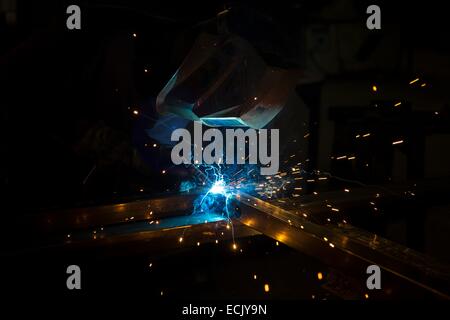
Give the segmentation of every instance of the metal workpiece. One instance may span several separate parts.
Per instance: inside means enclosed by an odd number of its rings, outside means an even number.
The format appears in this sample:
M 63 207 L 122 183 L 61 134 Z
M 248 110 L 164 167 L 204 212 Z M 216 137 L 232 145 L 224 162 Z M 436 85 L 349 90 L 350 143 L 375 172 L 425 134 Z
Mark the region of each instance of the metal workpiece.
M 188 224 L 193 221 L 185 218 L 187 217 L 179 217 L 177 218 L 168 218 L 159 225 L 151 225 L 147 222 L 141 222 L 123 225 L 118 228 L 114 226 L 104 228 L 99 232 L 89 231 L 76 233 L 71 236 L 71 239 L 67 239 L 57 247 L 59 251 L 92 252 L 98 257 L 121 256 L 125 257 L 139 255 L 157 256 L 162 255 L 174 254 L 179 250 L 188 250 L 209 244 L 216 244 L 226 242 L 233 242 L 237 239 L 256 236 L 261 234 L 259 232 L 244 225 L 238 222 L 234 223 L 233 228 L 233 235 L 227 228 L 227 223 L 223 219 L 219 219 L 196 224 Z M 174 219 L 179 223 L 175 223 Z
M 91 227 L 102 226 L 122 223 L 130 221 L 136 221 L 153 219 L 185 214 L 190 214 L 192 209 L 192 202 L 199 194 L 193 193 L 172 194 L 156 197 L 150 199 L 138 200 L 120 203 L 78 208 L 48 211 L 42 214 L 31 214 L 24 217 L 23 223 L 33 226 L 43 232 L 51 232 L 80 230 Z

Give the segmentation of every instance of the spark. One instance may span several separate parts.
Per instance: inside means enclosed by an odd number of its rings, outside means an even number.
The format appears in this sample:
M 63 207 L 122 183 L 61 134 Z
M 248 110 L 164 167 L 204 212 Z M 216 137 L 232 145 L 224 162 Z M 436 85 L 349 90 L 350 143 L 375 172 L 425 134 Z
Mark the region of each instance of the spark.
M 269 284 L 266 283 L 264 286 L 264 290 L 265 292 L 269 292 L 270 290 Z
M 404 142 L 403 140 L 397 140 L 399 141 L 395 141 L 391 144 L 394 145 L 400 144 Z
M 376 85 L 373 85 L 372 87 L 372 91 L 375 92 L 377 92 L 378 89 Z
M 323 278 L 323 274 L 320 272 L 318 272 L 317 275 L 318 280 L 322 280 Z
M 401 105 L 402 103 L 403 102 L 399 102 L 395 104 L 394 107 L 397 107 Z
M 411 85 L 417 82 L 418 80 L 419 82 L 419 78 L 417 78 L 409 82 L 410 86 Z

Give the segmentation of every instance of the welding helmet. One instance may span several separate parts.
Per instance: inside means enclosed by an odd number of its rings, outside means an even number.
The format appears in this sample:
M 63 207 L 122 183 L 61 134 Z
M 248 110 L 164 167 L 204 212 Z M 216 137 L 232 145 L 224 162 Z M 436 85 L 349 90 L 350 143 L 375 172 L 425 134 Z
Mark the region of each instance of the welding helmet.
M 196 40 L 192 48 L 178 69 L 159 94 L 156 103 L 157 111 L 162 114 L 174 114 L 188 120 L 199 121 L 208 126 L 217 127 L 248 127 L 258 129 L 264 127 L 280 112 L 287 100 L 290 91 L 294 88 L 299 77 L 299 70 L 289 70 L 268 66 L 251 45 L 244 39 L 236 35 L 230 34 L 215 35 L 202 33 Z

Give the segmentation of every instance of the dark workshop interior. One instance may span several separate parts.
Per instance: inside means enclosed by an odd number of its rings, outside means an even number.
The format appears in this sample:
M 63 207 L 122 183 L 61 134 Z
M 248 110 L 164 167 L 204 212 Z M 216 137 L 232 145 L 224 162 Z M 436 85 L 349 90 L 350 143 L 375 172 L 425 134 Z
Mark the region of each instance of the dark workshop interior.
M 450 63 L 448 14 L 442 1 L 424 2 L 347 0 L 233 1 L 193 1 L 57 0 L 42 1 L 0 0 L 0 99 L 5 159 L 1 172 L 7 206 L 2 212 L 2 272 L 9 275 L 3 284 L 15 297 L 26 293 L 71 296 L 75 290 L 66 289 L 67 265 L 79 265 L 82 271 L 80 296 L 136 290 L 158 301 L 199 299 L 308 300 L 348 300 L 450 299 Z M 229 120 L 245 122 L 249 128 L 279 129 L 279 170 L 274 176 L 261 176 L 244 164 L 229 165 L 217 193 L 207 165 L 175 165 L 171 160 L 171 129 L 184 128 L 193 133 L 193 119 L 224 133 Z M 382 289 L 368 290 L 366 267 L 375 264 L 382 268 Z M 381 29 L 368 30 L 366 8 L 374 3 L 381 8 Z M 81 10 L 81 29 L 68 29 L 66 8 L 75 3 Z M 33 274 L 28 273 L 29 261 L 40 261 Z

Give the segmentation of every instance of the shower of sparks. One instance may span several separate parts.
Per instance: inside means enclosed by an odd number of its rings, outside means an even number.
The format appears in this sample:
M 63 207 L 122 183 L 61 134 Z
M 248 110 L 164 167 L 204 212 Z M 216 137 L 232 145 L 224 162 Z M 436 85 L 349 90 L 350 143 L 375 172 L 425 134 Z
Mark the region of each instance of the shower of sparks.
M 331 180 L 340 183 L 340 190 L 344 193 L 353 193 L 352 185 L 366 186 L 363 182 L 337 177 L 327 172 L 314 169 L 307 169 L 309 160 L 302 157 L 302 150 L 299 152 L 290 152 L 284 159 L 280 159 L 280 171 L 270 176 L 264 176 L 260 175 L 259 165 L 244 164 L 240 165 L 227 165 L 223 159 L 217 164 L 208 165 L 196 163 L 186 166 L 195 173 L 188 180 L 182 181 L 179 186 L 179 191 L 186 192 L 193 190 L 200 191 L 199 196 L 194 201 L 193 215 L 201 214 L 205 216 L 205 224 L 209 221 L 208 215 L 218 215 L 223 217 L 226 223 L 223 227 L 225 232 L 230 231 L 232 236 L 231 251 L 243 252 L 235 243 L 232 219 L 239 213 L 238 201 L 242 192 L 266 201 L 275 202 L 277 206 L 288 208 L 291 204 L 302 207 L 302 196 L 309 194 L 322 197 L 324 189 Z M 344 210 L 336 208 L 334 204 L 327 204 L 330 215 L 319 219 L 313 215 L 309 216 L 301 209 L 296 213 L 299 217 L 316 222 L 323 220 L 326 223 L 347 224 Z M 333 160 L 338 160 L 344 166 L 348 159 L 353 165 L 368 166 L 365 162 L 362 155 L 358 154 L 356 150 L 346 150 L 342 152 L 337 151 L 335 155 L 329 157 Z M 361 142 L 370 143 L 378 138 L 377 132 L 370 132 L 370 128 L 361 128 L 352 135 Z M 219 244 L 219 239 L 225 235 L 219 232 L 216 236 L 215 244 Z M 323 239 L 331 249 L 336 245 L 331 243 L 325 236 Z M 290 225 L 295 225 L 300 229 L 306 229 L 303 225 L 294 224 L 289 220 Z M 310 133 L 306 132 L 303 136 L 304 140 L 310 138 Z M 396 100 L 391 105 L 399 106 L 403 103 Z M 391 143 L 394 145 L 403 143 L 403 139 Z M 378 210 L 376 206 L 370 206 L 371 212 Z M 248 204 L 257 207 L 257 203 L 252 202 Z M 241 159 L 247 162 L 248 156 Z M 296 139 L 291 143 L 297 143 Z M 163 169 L 162 174 L 167 173 Z M 276 241 L 276 246 L 280 245 Z M 198 241 L 197 246 L 201 245 Z

